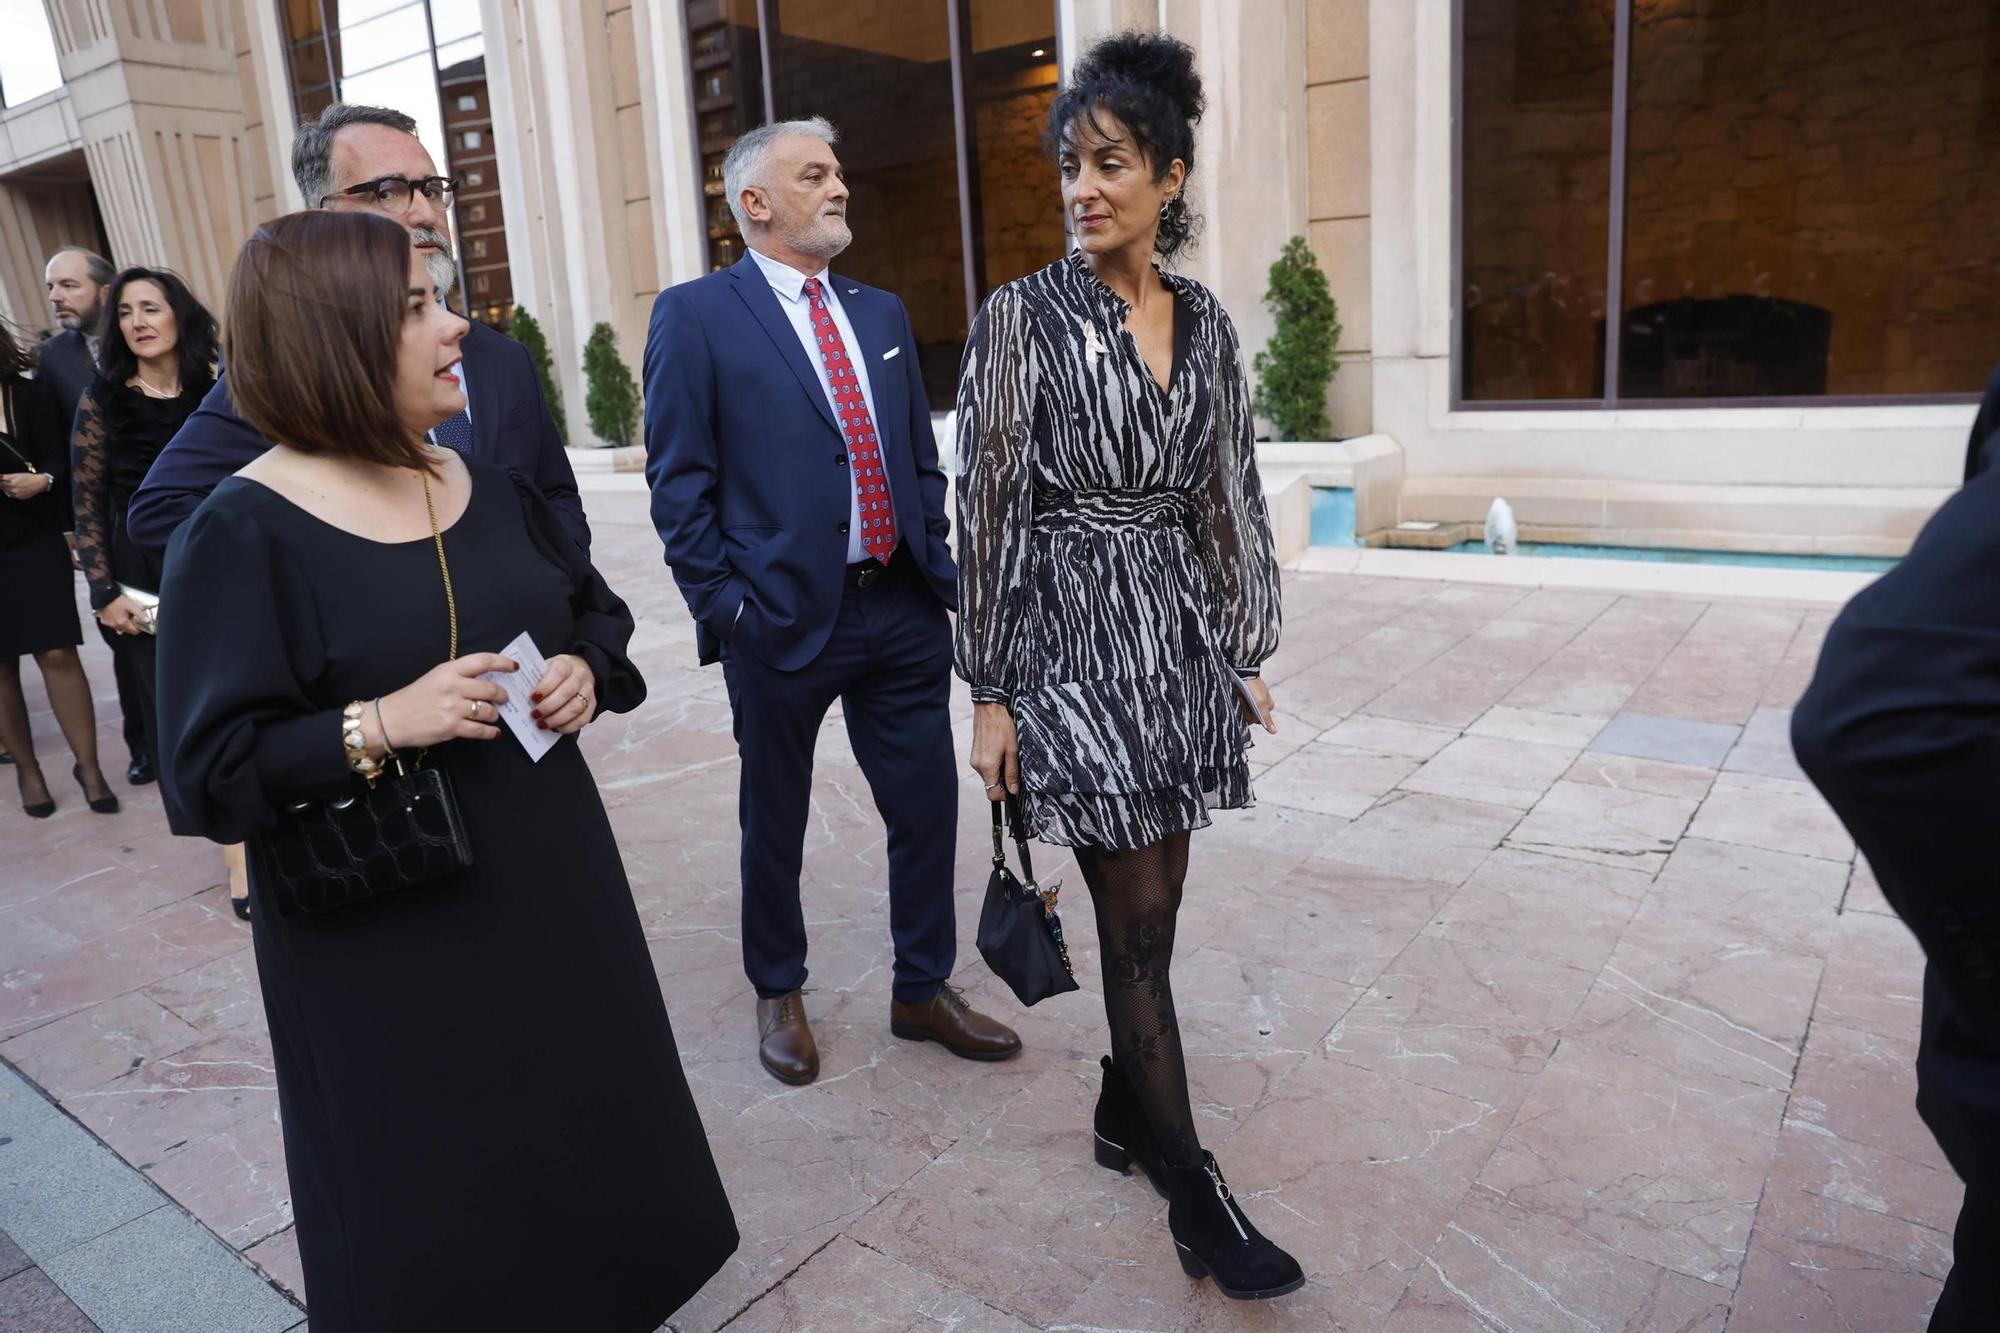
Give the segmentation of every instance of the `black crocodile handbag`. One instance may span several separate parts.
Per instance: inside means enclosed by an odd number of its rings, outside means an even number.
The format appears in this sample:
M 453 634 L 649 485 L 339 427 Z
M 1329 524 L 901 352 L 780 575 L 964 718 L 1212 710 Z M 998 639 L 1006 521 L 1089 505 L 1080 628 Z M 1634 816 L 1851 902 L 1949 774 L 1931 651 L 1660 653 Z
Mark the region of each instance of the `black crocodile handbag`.
M 1029 1007 L 1052 995 L 1077 990 L 1056 906 L 1060 883 L 1043 890 L 1036 882 L 1031 865 L 1026 830 L 1018 798 L 1009 796 L 1004 803 L 1006 816 L 1012 822 L 1025 884 L 1008 866 L 1004 849 L 1003 802 L 992 802 L 994 856 L 976 941 L 981 954 L 994 974 L 1006 982 L 1023 1004 Z
M 467 869 L 473 864 L 472 851 L 448 775 L 435 767 L 391 772 L 354 797 L 328 803 L 302 803 L 283 810 L 278 828 L 250 840 L 249 852 L 260 903 L 270 903 L 283 917 L 321 913 Z

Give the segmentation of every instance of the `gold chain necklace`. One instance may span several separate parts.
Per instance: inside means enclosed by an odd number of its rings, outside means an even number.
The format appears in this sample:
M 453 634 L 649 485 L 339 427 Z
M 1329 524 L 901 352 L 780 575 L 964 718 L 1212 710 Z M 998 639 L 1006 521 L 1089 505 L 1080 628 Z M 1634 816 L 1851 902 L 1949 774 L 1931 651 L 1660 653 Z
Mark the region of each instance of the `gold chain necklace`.
M 459 630 L 454 591 L 430 484 L 429 472 L 422 473 L 422 480 L 436 552 L 445 588 L 450 628 L 450 643 L 448 661 L 458 659 Z

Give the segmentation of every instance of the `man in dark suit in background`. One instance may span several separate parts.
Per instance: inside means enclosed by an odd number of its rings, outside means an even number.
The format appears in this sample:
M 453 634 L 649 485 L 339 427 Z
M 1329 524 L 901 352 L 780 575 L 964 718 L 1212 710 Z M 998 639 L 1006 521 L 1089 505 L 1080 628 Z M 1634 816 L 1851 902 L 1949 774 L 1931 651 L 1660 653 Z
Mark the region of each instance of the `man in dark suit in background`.
M 80 246 L 64 246 L 50 256 L 44 273 L 50 307 L 62 330 L 41 345 L 34 378 L 46 387 L 67 442 L 80 398 L 97 373 L 97 350 L 101 335 L 102 301 L 116 270 L 106 258 Z M 137 786 L 152 782 L 156 778 L 143 719 L 142 688 L 131 654 L 113 650 L 113 669 L 128 757 L 127 781 Z M 100 623 L 96 628 L 108 646 L 116 647 L 114 633 Z
M 1931 1333 L 1984 1333 L 2000 1320 L 2000 1006 L 2000 681 L 2000 473 L 1983 467 L 1981 453 L 2000 428 L 2000 373 L 1995 373 L 1968 446 L 1968 484 L 1939 510 L 1898 566 L 1851 600 L 1829 631 L 1814 679 L 1793 716 L 1793 742 L 1799 761 L 1854 836 L 1893 908 L 1915 934 L 1927 955 L 1917 1069 L 1917 1108 L 1967 1188 L 1954 1237 L 1955 1264 L 1932 1315 Z
M 51 389 L 65 432 L 72 425 L 78 401 L 97 371 L 96 358 L 104 295 L 117 270 L 106 258 L 80 246 L 64 246 L 49 257 L 44 275 L 50 307 L 62 330 L 41 345 L 34 376 Z
M 439 177 L 410 117 L 392 109 L 335 103 L 297 131 L 292 167 L 307 206 L 371 210 L 388 216 L 408 229 L 441 296 L 450 290 L 457 276 L 446 228 L 449 182 Z M 514 467 L 539 488 L 572 538 L 588 553 L 590 536 L 571 467 L 525 347 L 474 321 L 462 345 L 461 376 L 468 408 L 433 431 L 435 441 L 480 460 Z M 176 529 L 221 481 L 263 452 L 269 443 L 235 414 L 225 373 L 157 459 L 128 511 L 128 530 L 139 543 L 163 552 Z
M 808 948 L 799 888 L 816 734 L 830 706 L 840 700 L 851 742 L 886 825 L 894 964 L 891 1033 L 936 1042 L 966 1059 L 1003 1059 L 1021 1048 L 1011 1029 L 971 1009 L 948 981 L 955 959 L 954 863 L 958 789 L 948 711 L 957 573 L 946 543 L 945 493 L 910 321 L 898 298 L 831 274 L 826 265 L 851 241 L 833 128 L 820 119 L 770 124 L 739 138 L 724 163 L 725 191 L 750 252 L 733 267 L 662 292 L 655 302 L 645 354 L 645 425 L 653 517 L 675 578 L 697 623 L 701 662 L 722 661 L 742 762 L 739 802 L 745 969 L 758 994 L 759 1059 L 781 1082 L 810 1083 L 820 1064 L 801 998 Z

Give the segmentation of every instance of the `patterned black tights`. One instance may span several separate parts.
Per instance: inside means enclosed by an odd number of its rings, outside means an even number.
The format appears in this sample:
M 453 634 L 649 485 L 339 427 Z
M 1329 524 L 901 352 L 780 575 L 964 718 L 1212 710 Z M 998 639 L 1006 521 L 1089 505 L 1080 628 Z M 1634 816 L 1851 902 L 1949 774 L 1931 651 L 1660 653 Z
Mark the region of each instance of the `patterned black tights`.
M 1136 1094 L 1167 1163 L 1190 1167 L 1200 1162 L 1200 1146 L 1193 1119 L 1169 973 L 1178 911 L 1188 866 L 1189 835 L 1181 832 L 1147 848 L 1127 851 L 1078 848 L 1076 858 L 1093 898 L 1098 926 L 1106 1006 L 1115 1063 Z

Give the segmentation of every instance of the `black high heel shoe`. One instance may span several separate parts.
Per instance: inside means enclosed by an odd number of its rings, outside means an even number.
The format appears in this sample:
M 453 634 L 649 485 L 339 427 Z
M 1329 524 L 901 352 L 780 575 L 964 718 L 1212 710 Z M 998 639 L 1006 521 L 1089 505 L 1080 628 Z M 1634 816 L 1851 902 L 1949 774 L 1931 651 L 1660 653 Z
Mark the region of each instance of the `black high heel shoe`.
M 116 814 L 122 809 L 118 798 L 105 781 L 105 795 L 98 797 L 92 797 L 79 762 L 75 763 L 72 770 L 75 779 L 85 795 L 88 808 L 95 813 L 104 814 Z
M 1306 1279 L 1296 1259 L 1262 1235 L 1238 1206 L 1211 1152 L 1203 1151 L 1200 1167 L 1166 1167 L 1164 1182 L 1170 1203 L 1169 1226 L 1184 1273 L 1192 1278 L 1211 1277 L 1222 1295 L 1237 1300 L 1270 1299 L 1302 1288 Z
M 26 776 L 24 771 L 17 768 L 17 783 L 22 799 L 22 810 L 29 818 L 46 819 L 53 815 L 57 807 L 52 795 L 40 802 L 31 804 L 26 800 Z

